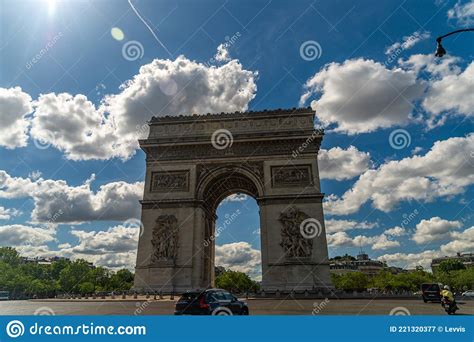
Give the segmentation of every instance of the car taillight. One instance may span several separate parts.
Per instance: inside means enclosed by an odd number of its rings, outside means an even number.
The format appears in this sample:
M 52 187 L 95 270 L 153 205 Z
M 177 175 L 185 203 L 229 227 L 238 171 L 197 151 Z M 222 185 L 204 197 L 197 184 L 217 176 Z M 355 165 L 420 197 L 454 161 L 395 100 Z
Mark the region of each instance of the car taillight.
M 199 305 L 201 309 L 208 309 L 209 307 L 209 303 L 208 305 L 205 301 L 205 297 L 203 296 L 201 296 L 199 301 Z

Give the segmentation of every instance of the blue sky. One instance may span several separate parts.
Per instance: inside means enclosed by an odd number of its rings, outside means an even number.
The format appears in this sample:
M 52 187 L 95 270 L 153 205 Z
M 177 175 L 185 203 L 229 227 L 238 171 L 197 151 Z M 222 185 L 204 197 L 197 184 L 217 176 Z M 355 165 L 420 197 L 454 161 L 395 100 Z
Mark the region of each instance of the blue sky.
M 473 173 L 473 72 L 474 34 L 466 33 L 443 40 L 449 54 L 440 60 L 433 57 L 436 36 L 457 29 L 474 25 L 474 3 L 469 1 L 207 1 L 131 1 L 146 25 L 127 1 L 54 0 L 14 1 L 0 0 L 0 155 L 0 234 L 4 245 L 13 245 L 26 255 L 61 255 L 86 258 L 108 267 L 133 267 L 137 233 L 130 220 L 139 216 L 137 202 L 141 192 L 145 165 L 143 152 L 136 150 L 137 127 L 151 116 L 133 100 L 139 96 L 156 115 L 214 111 L 255 110 L 313 105 L 319 119 L 317 125 L 326 127 L 321 153 L 322 189 L 329 200 L 325 207 L 330 255 L 356 254 L 361 247 L 373 258 L 380 258 L 401 266 L 427 265 L 433 256 L 474 251 Z M 242 212 L 218 238 L 218 263 L 259 274 L 258 206 L 252 198 L 226 200 L 218 209 L 219 225 L 226 213 Z M 392 147 L 390 135 L 394 132 L 409 138 L 410 143 Z M 196 78 L 216 87 L 207 91 L 193 83 Z M 138 48 L 138 56 L 128 55 L 123 48 L 131 44 Z M 108 210 L 110 204 L 127 210 Z M 220 59 L 214 56 L 222 43 Z M 249 257 L 241 260 L 235 256 L 240 253 Z M 222 99 L 237 92 L 239 96 Z M 178 59 L 184 68 L 177 69 Z

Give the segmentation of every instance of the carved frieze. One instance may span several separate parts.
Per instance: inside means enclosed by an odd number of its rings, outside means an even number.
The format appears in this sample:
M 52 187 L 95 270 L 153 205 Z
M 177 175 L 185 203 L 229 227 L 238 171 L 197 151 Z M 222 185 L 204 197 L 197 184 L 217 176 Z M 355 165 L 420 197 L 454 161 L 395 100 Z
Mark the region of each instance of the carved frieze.
M 287 156 L 289 159 L 299 147 L 306 142 L 306 139 L 286 139 L 283 141 L 262 141 L 240 142 L 235 140 L 232 145 L 224 149 L 216 149 L 211 144 L 207 145 L 199 144 L 183 144 L 185 145 L 176 144 L 171 148 L 165 146 L 161 148 L 159 145 L 152 148 L 146 148 L 147 152 L 147 161 L 189 160 L 190 159 L 206 159 L 232 157 L 240 157 L 247 158 L 249 155 L 254 156 L 267 156 L 272 155 Z M 321 141 L 319 137 L 313 141 L 300 155 L 308 154 L 317 155 Z
M 313 180 L 312 169 L 311 165 L 287 165 L 283 166 L 271 166 L 272 187 L 303 187 L 308 186 L 313 184 Z
M 181 171 L 164 171 L 152 172 L 151 177 L 151 184 L 150 191 L 155 192 L 170 192 L 185 191 L 189 191 L 189 170 L 183 170 L 185 171 L 179 170 Z
M 157 218 L 152 234 L 152 244 L 153 248 L 152 252 L 151 261 L 153 263 L 159 262 L 174 261 L 176 260 L 178 249 L 178 219 L 173 215 L 162 215 Z
M 220 115 L 211 117 L 203 115 L 162 118 L 153 118 L 150 133 L 150 138 L 160 138 L 179 135 L 196 135 L 211 134 L 217 129 L 225 129 L 229 130 L 233 133 L 246 132 L 266 132 L 271 131 L 276 132 L 280 131 L 297 130 L 305 128 L 313 129 L 314 123 L 314 112 L 307 109 L 294 111 L 292 110 L 272 113 L 266 112 L 259 114 L 242 113 L 239 115 L 232 115 L 236 120 L 228 120 L 225 115 Z
M 301 225 L 303 221 L 309 218 L 309 216 L 295 207 L 291 207 L 280 214 L 279 220 L 282 224 L 281 233 L 281 241 L 280 245 L 283 249 L 286 257 L 290 259 L 295 258 L 307 258 L 311 257 L 313 244 L 313 240 L 305 237 L 301 234 Z
M 252 162 L 244 161 L 238 164 L 227 163 L 223 164 L 219 163 L 199 164 L 197 167 L 197 174 L 198 182 L 204 178 L 208 174 L 218 169 L 224 168 L 230 171 L 234 170 L 237 167 L 243 168 L 254 174 L 257 178 L 263 181 L 264 173 L 263 166 L 263 162 Z

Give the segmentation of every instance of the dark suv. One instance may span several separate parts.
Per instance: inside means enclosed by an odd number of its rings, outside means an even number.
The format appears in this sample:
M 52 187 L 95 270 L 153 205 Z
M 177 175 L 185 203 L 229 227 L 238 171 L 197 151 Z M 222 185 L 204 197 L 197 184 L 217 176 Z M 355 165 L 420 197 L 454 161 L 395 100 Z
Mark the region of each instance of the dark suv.
M 246 303 L 238 299 L 226 290 L 218 289 L 209 289 L 201 291 L 199 290 L 185 292 L 177 302 L 175 308 L 175 315 L 248 315 L 249 311 Z
M 441 289 L 440 285 L 436 283 L 425 283 L 421 285 L 422 298 L 425 303 L 429 301 L 435 302 L 439 302 L 441 301 L 441 297 L 440 293 Z

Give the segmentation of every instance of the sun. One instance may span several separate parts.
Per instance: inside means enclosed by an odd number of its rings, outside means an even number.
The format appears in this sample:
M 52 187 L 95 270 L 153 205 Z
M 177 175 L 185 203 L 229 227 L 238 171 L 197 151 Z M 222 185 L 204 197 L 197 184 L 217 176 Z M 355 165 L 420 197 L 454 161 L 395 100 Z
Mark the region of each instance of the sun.
M 48 15 L 52 16 L 55 13 L 58 1 L 59 0 L 45 0 L 46 2 L 47 7 L 48 11 Z

